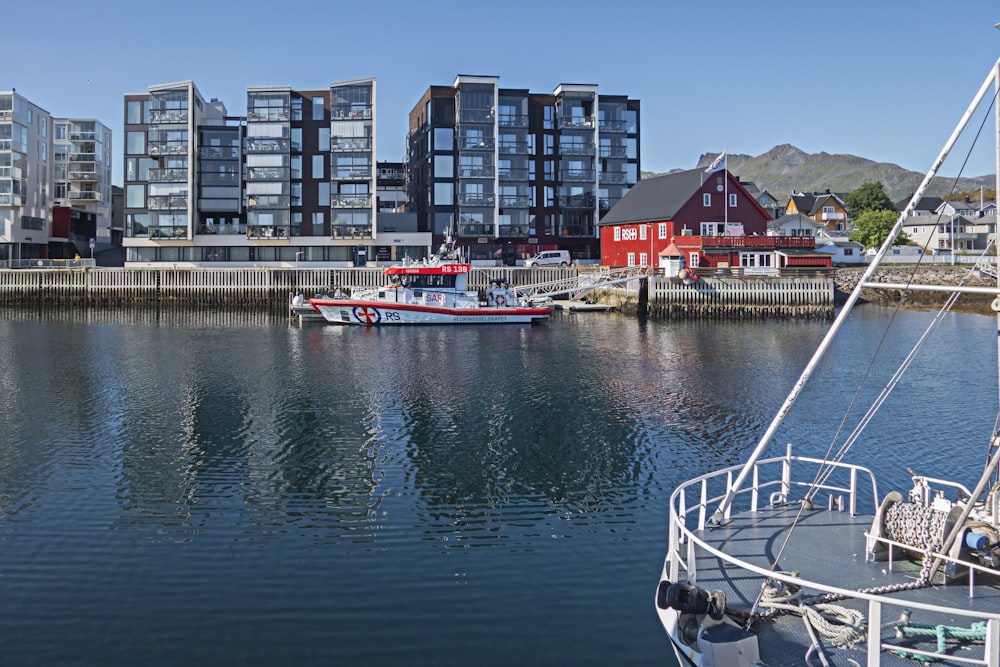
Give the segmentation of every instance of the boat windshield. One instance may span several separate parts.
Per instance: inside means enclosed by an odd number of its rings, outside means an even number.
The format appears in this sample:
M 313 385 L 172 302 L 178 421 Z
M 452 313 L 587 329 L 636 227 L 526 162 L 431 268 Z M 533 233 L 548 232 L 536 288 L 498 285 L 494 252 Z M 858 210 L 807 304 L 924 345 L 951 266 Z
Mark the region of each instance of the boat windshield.
M 418 275 L 405 275 L 400 277 L 403 285 L 409 288 L 455 288 L 457 275 L 429 274 L 420 274 Z

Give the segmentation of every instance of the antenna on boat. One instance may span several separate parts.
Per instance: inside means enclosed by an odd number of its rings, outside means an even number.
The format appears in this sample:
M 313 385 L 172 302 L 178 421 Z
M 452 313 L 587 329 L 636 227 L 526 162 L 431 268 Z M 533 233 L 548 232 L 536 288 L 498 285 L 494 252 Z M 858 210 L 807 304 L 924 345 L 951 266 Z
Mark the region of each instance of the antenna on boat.
M 997 82 L 1000 69 L 1000 58 L 994 64 L 975 97 L 907 205 L 886 237 L 875 256 L 855 286 L 835 320 L 770 424 L 736 478 L 730 486 L 711 519 L 711 524 L 720 525 L 726 520 L 733 500 L 782 423 L 807 382 L 828 350 L 859 298 L 864 287 L 876 270 L 902 229 L 904 222 L 912 214 L 927 188 L 990 89 Z M 998 168 L 998 191 L 1000 195 L 1000 168 Z M 1000 141 L 998 141 L 998 163 L 1000 163 Z M 996 122 L 1000 136 L 1000 115 Z

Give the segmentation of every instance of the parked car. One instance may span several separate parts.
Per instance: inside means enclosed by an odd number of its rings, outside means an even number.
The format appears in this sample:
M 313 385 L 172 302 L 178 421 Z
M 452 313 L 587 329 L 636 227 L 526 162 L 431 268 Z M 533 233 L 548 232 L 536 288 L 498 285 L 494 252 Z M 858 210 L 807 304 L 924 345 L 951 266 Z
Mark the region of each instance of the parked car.
M 571 261 L 568 250 L 550 250 L 541 252 L 533 257 L 525 260 L 525 267 L 556 266 L 568 266 Z

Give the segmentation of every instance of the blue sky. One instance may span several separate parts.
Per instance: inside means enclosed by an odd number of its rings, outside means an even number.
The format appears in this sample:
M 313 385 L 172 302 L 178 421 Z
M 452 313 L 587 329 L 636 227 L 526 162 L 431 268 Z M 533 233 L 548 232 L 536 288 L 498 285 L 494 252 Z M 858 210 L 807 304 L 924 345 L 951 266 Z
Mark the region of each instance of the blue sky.
M 429 85 L 450 85 L 458 74 L 497 75 L 501 86 L 550 93 L 559 83 L 597 83 L 601 91 L 642 100 L 642 170 L 658 172 L 695 166 L 702 153 L 762 154 L 778 144 L 791 144 L 809 153 L 849 154 L 926 172 L 1000 53 L 1000 8 L 994 0 L 934 1 L 843 0 L 836 3 L 645 0 L 551 2 L 515 0 L 494 3 L 449 0 L 424 2 L 303 0 L 282 3 L 174 0 L 169 3 L 74 2 L 54 0 L 39 5 L 17 1 L 4 9 L 4 55 L 0 57 L 0 90 L 13 89 L 56 116 L 96 117 L 115 131 L 115 183 L 120 184 L 124 93 L 145 92 L 150 85 L 191 79 L 206 98 L 219 97 L 233 115 L 245 115 L 247 86 L 276 84 L 315 89 L 337 80 L 374 75 L 377 79 L 379 160 L 404 160 L 408 112 Z M 963 175 L 994 173 L 992 147 L 972 153 Z M 957 175 L 960 166 L 949 161 L 944 174 Z M 969 146 L 959 145 L 954 154 L 963 158 Z

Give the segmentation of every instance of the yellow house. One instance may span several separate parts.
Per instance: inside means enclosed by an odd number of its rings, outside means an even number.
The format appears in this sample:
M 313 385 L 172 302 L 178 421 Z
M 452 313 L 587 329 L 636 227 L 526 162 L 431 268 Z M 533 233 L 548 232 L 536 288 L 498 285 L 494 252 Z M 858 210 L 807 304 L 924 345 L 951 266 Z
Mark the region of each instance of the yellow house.
M 791 196 L 785 207 L 785 215 L 794 214 L 804 215 L 821 224 L 831 231 L 845 231 L 847 227 L 847 213 L 846 206 L 841 198 L 837 195 L 828 191 L 824 193 L 796 193 Z

